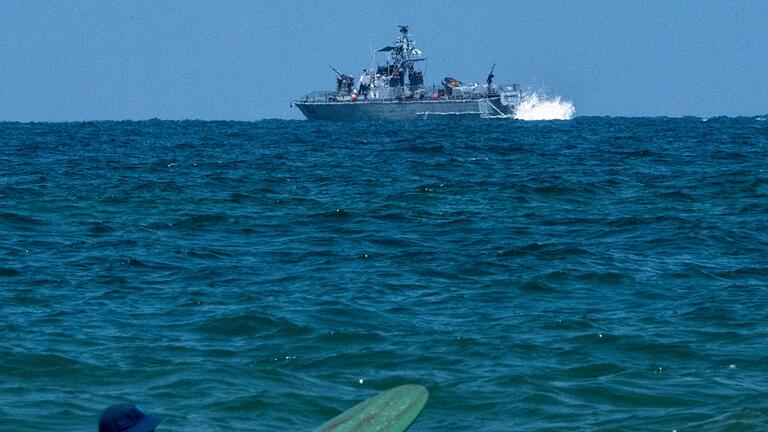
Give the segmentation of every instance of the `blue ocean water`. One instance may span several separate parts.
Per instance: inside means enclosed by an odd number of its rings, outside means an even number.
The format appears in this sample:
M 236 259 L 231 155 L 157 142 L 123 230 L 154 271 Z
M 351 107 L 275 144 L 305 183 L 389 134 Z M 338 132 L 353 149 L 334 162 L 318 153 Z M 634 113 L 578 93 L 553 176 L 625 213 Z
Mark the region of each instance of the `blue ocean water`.
M 343 124 L 295 121 L 225 122 L 172 121 L 0 124 L 0 428 L 4 431 L 95 430 L 100 410 L 115 402 L 134 401 L 164 417 L 160 431 L 310 430 L 352 405 L 389 387 L 410 382 L 426 385 L 432 396 L 412 431 L 607 430 L 764 431 L 768 421 L 768 123 L 764 118 L 576 118 L 570 121 L 533 122 L 484 120 Z

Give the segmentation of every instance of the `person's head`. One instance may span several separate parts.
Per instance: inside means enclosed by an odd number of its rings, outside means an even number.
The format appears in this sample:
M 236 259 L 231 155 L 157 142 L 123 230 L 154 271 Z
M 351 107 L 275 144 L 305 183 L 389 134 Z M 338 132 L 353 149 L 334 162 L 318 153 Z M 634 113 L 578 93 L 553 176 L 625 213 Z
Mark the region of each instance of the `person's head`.
M 152 432 L 161 421 L 160 417 L 155 416 L 144 412 L 141 408 L 133 404 L 119 404 L 111 406 L 104 410 L 99 420 L 99 432 Z

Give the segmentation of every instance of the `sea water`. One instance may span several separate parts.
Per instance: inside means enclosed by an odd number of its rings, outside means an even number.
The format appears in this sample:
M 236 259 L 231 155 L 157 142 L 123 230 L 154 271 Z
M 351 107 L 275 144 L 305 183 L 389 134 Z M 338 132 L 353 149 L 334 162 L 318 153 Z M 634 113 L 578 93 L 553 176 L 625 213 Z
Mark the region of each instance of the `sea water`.
M 331 123 L 296 121 L 220 122 L 172 121 L 0 124 L 0 429 L 4 431 L 95 430 L 100 411 L 112 403 L 132 401 L 164 417 L 160 431 L 310 430 L 358 402 L 388 388 L 405 383 L 423 384 L 432 395 L 412 431 L 607 430 L 760 431 L 768 425 L 768 127 L 765 118 L 577 118 L 567 121 L 433 119 L 408 123 Z

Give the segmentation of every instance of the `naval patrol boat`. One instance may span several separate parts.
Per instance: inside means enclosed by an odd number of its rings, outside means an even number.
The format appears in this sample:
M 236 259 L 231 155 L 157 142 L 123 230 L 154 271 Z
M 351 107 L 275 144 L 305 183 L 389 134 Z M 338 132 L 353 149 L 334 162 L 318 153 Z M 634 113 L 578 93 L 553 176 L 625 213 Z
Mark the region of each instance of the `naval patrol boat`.
M 312 93 L 292 102 L 309 120 L 353 121 L 404 120 L 436 116 L 469 115 L 484 117 L 511 117 L 522 100 L 522 94 L 518 84 L 500 86 L 493 83 L 495 63 L 491 69 L 485 83 L 464 83 L 452 77 L 445 77 L 441 84 L 428 87 L 424 85 L 424 66 L 426 59 L 421 50 L 417 49 L 406 26 L 399 26 L 400 34 L 393 45 L 383 47 L 376 52 L 386 53 L 386 62 L 372 70 L 364 70 L 356 84 L 354 77 L 330 67 L 337 75 L 335 91 L 321 91 Z

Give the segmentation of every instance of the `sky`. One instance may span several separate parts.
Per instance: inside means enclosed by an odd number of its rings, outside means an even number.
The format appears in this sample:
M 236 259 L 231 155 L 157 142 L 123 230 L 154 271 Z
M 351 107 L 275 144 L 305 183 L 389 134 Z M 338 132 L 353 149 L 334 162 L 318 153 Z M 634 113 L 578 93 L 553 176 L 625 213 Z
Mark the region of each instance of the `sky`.
M 356 76 L 371 64 L 373 50 L 392 43 L 400 25 L 408 25 L 417 46 L 427 55 L 426 82 L 437 83 L 446 75 L 466 81 L 483 81 L 493 63 L 498 84 L 518 83 L 527 89 L 573 101 L 577 115 L 614 116 L 748 116 L 768 114 L 768 2 L 696 0 L 578 1 L 453 1 L 449 0 L 243 1 L 0 0 L 0 121 L 49 121 L 169 119 L 252 120 L 271 118 L 301 119 L 298 109 L 289 107 L 291 100 L 311 91 L 333 89 L 336 78 L 329 65 Z

